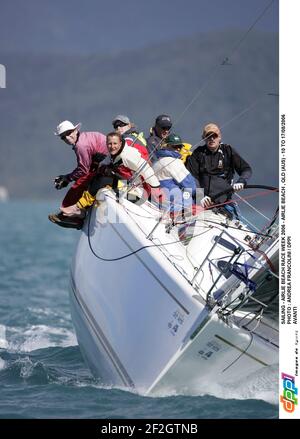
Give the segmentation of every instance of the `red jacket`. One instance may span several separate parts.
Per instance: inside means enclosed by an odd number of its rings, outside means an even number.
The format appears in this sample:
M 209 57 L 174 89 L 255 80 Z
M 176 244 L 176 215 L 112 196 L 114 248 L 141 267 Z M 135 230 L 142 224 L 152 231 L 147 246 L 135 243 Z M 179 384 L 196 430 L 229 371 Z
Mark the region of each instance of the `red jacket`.
M 129 138 L 126 139 L 126 144 L 133 147 L 139 151 L 143 159 L 149 162 L 149 155 L 148 151 L 146 147 L 136 142 Z M 129 168 L 124 165 L 125 164 L 121 164 L 117 166 L 116 171 L 116 172 L 126 180 L 130 180 L 133 174 L 133 171 Z

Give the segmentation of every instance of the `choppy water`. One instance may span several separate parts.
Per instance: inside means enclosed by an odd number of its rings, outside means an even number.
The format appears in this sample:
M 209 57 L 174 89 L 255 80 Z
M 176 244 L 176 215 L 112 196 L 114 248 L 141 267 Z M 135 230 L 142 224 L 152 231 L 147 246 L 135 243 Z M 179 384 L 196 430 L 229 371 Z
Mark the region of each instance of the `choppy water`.
M 0 418 L 76 418 L 167 419 L 172 418 L 177 419 L 278 418 L 277 370 L 255 376 L 230 388 L 209 383 L 194 391 L 194 395 L 161 395 L 157 397 L 145 397 L 123 389 L 104 387 L 99 380 L 94 379 L 83 361 L 76 339 L 69 311 L 68 292 L 69 265 L 79 232 L 72 230 L 59 228 L 48 221 L 47 214 L 56 209 L 54 204 L 35 202 L 12 202 L 0 204 L 0 247 L 1 251 L 0 270 Z

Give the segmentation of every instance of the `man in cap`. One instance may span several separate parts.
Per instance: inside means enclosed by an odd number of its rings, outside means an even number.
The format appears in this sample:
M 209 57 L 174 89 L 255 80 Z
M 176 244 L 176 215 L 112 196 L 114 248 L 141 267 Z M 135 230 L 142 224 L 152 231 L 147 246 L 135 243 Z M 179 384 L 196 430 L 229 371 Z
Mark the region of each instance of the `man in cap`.
M 204 197 L 201 201 L 201 205 L 206 208 L 211 207 L 214 203 L 218 204 L 223 203 L 231 199 L 232 193 L 229 193 L 215 199 L 215 195 L 228 189 L 232 189 L 236 191 L 243 189 L 252 174 L 252 170 L 249 164 L 229 145 L 221 142 L 221 129 L 214 123 L 210 123 L 204 126 L 202 136 L 205 145 L 197 148 L 187 160 L 186 167 L 197 180 L 201 188 L 204 188 Z M 233 184 L 233 177 L 236 172 L 239 176 L 238 180 Z
M 83 192 L 87 187 L 93 175 L 91 168 L 95 157 L 97 154 L 97 160 L 100 161 L 108 155 L 108 150 L 106 144 L 106 136 L 99 132 L 80 132 L 81 123 L 74 125 L 71 121 L 65 120 L 58 125 L 54 134 L 60 138 L 65 143 L 71 146 L 76 155 L 77 161 L 77 166 L 73 171 L 67 174 L 57 176 L 54 181 L 55 188 L 59 190 L 69 185 L 69 183 L 74 182 L 72 186 L 67 193 L 62 202 L 61 207 L 67 207 L 76 203 L 81 196 Z M 53 214 L 49 216 L 50 221 L 60 224 L 60 214 Z
M 172 125 L 171 117 L 165 114 L 161 114 L 156 118 L 154 126 L 150 130 L 150 135 L 147 139 L 147 147 L 150 155 L 150 159 L 154 160 L 158 158 L 156 153 L 161 147 L 163 140 L 169 135 Z

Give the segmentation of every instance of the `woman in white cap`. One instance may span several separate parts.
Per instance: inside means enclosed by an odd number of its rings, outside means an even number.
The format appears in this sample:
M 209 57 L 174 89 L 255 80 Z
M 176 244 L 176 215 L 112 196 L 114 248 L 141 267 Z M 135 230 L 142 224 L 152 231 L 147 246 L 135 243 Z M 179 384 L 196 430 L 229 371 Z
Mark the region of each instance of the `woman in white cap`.
M 113 119 L 112 124 L 114 129 L 116 133 L 120 134 L 126 140 L 134 142 L 137 142 L 144 146 L 148 145 L 144 136 L 143 132 L 138 132 L 136 127 L 134 123 L 132 123 L 128 117 L 129 116 L 123 115 L 118 115 Z
M 99 132 L 80 132 L 81 123 L 74 125 L 71 121 L 65 120 L 58 125 L 55 134 L 57 136 L 65 143 L 71 146 L 76 155 L 77 161 L 77 166 L 72 172 L 62 175 L 57 176 L 54 181 L 55 188 L 59 190 L 69 185 L 69 183 L 74 182 L 72 186 L 67 193 L 62 202 L 61 207 L 66 207 L 75 204 L 81 196 L 83 192 L 88 186 L 89 182 L 93 176 L 90 171 L 93 160 L 93 156 L 98 153 L 103 155 L 103 158 L 108 155 L 108 150 L 106 144 L 106 136 Z M 57 219 L 57 214 L 49 215 L 49 219 L 55 223 L 59 221 L 59 215 Z

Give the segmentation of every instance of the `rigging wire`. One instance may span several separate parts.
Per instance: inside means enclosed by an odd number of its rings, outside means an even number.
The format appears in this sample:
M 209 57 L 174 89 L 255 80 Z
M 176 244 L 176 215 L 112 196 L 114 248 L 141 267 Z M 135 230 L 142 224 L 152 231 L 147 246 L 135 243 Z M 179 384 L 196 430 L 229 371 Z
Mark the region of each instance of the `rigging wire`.
M 238 41 L 231 50 L 228 56 L 227 55 L 219 65 L 219 63 L 214 67 L 212 72 L 209 76 L 208 79 L 202 86 L 195 95 L 191 101 L 180 115 L 176 121 L 174 125 L 176 125 L 186 112 L 200 96 L 207 85 L 214 77 L 216 73 L 220 66 L 228 65 L 230 59 L 237 50 L 238 50 L 242 43 L 244 41 L 255 26 L 271 6 L 274 2 L 274 0 L 270 0 L 272 1 L 266 6 L 262 12 L 248 29 L 242 37 Z
M 251 231 L 243 228 L 234 226 L 226 225 L 226 228 L 230 228 L 236 230 L 238 230 L 249 233 Z M 256 235 L 266 238 L 271 237 L 271 235 L 262 233 L 260 232 L 255 232 Z M 215 221 L 209 220 L 205 220 L 205 222 L 214 224 L 221 225 Z M 197 228 L 197 226 L 194 227 Z
M 220 129 L 222 129 L 243 115 L 257 106 L 265 97 L 270 95 L 270 93 L 265 93 L 260 97 L 255 100 L 255 101 L 245 108 L 232 118 L 228 121 L 227 121 L 220 125 Z M 206 137 L 196 144 L 192 146 L 192 150 L 196 148 L 201 143 L 207 139 L 207 137 Z
M 271 0 L 247 30 L 244 34 L 237 42 L 230 51 L 229 55 L 225 57 L 221 63 L 217 63 L 214 67 L 208 78 L 196 93 L 190 102 L 185 108 L 173 124 L 173 127 L 177 125 L 178 123 L 193 104 L 201 95 L 207 86 L 215 76 L 220 67 L 223 66 L 228 65 L 230 59 L 233 55 L 239 48 L 244 41 L 255 26 L 265 14 L 275 1 Z M 258 104 L 259 98 L 258 101 L 252 104 L 231 120 L 222 126 L 227 125 L 243 114 L 247 111 Z M 136 170 L 135 174 L 130 183 L 133 185 L 145 165 L 145 164 L 140 167 L 141 168 Z M 162 145 L 163 139 L 161 140 L 152 152 L 149 157 L 149 162 L 157 149 Z M 273 95 L 272 93 L 268 93 L 268 95 Z
M 237 193 L 234 194 L 241 200 L 244 201 L 246 205 L 247 205 L 251 208 L 257 213 L 269 221 L 271 221 L 271 219 L 266 216 L 261 212 L 249 203 L 242 197 Z

